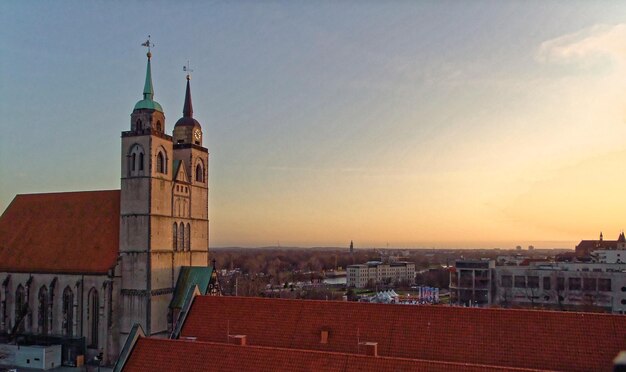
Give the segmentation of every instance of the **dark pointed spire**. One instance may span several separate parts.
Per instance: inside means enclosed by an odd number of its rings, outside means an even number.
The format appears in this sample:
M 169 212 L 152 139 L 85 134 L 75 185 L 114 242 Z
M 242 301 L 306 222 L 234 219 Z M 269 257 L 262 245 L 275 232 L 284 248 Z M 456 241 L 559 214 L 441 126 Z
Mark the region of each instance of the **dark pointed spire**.
M 187 75 L 187 79 L 186 92 L 183 111 L 183 117 L 193 117 L 193 111 L 191 95 L 190 86 L 190 77 L 191 76 Z

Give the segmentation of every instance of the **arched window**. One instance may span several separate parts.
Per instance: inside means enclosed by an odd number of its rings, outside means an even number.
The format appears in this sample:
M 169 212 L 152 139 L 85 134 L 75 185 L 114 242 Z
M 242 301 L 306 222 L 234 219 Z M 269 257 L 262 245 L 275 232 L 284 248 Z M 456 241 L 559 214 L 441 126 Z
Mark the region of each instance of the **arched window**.
M 47 335 L 49 330 L 49 316 L 48 312 L 49 302 L 48 291 L 45 285 L 40 288 L 38 296 L 38 327 L 39 333 L 43 335 Z
M 63 335 L 68 336 L 73 336 L 73 328 L 74 296 L 73 292 L 69 286 L 64 289 L 63 296 L 63 300 L 62 309 L 63 313 L 62 330 Z
M 139 176 L 143 175 L 144 165 L 144 151 L 140 144 L 134 144 L 131 148 L 129 152 L 129 162 L 128 166 L 129 172 L 129 176 Z
M 156 126 L 156 130 L 158 131 L 162 131 L 162 125 L 160 121 L 157 121 Z
M 92 288 L 89 293 L 88 298 L 88 347 L 93 348 L 98 348 L 99 319 L 99 302 L 98 291 L 94 288 Z
M 156 170 L 159 173 L 166 173 L 165 170 L 165 160 L 164 156 L 162 152 L 157 153 Z
M 17 332 L 24 332 L 25 317 L 28 311 L 28 305 L 26 302 L 25 292 L 24 288 L 21 284 L 16 288 L 15 301 L 15 324 L 19 324 L 18 329 L 17 327 Z
M 143 125 L 141 120 L 139 118 L 136 122 L 136 131 L 142 131 L 143 129 Z
M 178 247 L 178 243 L 177 224 L 178 223 L 174 222 L 173 227 L 173 247 L 174 251 L 177 251 Z
M 196 167 L 196 181 L 199 182 L 204 182 L 204 175 L 203 168 L 201 163 L 198 163 Z
M 181 222 L 179 226 L 179 241 L 178 246 L 179 246 L 181 250 L 183 250 L 185 246 L 185 228 L 183 223 Z
M 187 238 L 186 243 L 186 247 L 185 247 L 189 252 L 190 248 L 190 236 L 191 238 L 190 229 L 190 225 L 188 222 L 186 225 L 186 236 Z

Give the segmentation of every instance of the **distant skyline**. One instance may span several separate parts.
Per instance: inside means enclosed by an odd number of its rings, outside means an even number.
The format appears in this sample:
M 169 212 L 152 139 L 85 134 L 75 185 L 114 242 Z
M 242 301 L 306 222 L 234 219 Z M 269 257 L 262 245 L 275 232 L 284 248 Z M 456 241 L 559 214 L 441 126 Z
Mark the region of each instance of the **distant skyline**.
M 515 1 L 265 2 L 41 2 L 3 1 L 0 5 L 0 206 L 3 212 L 16 194 L 120 188 L 120 133 L 129 127 L 130 112 L 142 93 L 146 56 L 141 44 L 150 33 L 154 44 L 152 66 L 155 97 L 165 111 L 167 133 L 182 114 L 185 82 L 182 66 L 191 61 L 194 116 L 201 122 L 210 154 L 210 246 L 316 246 L 348 246 L 352 239 L 358 247 L 512 248 L 531 244 L 538 248 L 571 247 L 581 239 L 596 239 L 602 230 L 606 239 L 615 239 L 626 224 L 626 2 Z

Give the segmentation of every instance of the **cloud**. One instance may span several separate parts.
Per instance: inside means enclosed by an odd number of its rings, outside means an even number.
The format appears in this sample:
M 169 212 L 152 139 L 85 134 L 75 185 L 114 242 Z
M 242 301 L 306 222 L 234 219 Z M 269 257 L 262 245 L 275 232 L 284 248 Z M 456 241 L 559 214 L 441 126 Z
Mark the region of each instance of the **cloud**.
M 578 64 L 584 67 L 588 67 L 607 62 L 619 63 L 622 66 L 626 65 L 626 24 L 607 25 L 599 24 L 576 32 L 545 41 L 540 46 L 536 55 L 536 60 L 543 63 L 555 63 Z

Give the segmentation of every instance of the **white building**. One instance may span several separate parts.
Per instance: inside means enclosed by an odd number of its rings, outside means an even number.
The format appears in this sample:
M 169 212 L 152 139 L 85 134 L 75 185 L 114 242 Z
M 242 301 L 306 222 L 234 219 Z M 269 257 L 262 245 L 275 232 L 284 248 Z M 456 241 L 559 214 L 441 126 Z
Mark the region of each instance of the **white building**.
M 495 295 L 493 303 L 505 306 L 519 306 L 544 307 L 563 310 L 604 310 L 610 312 L 622 314 L 626 313 L 626 265 L 613 263 L 572 263 L 536 262 L 526 266 L 499 266 L 495 268 Z
M 415 278 L 415 264 L 408 262 L 383 263 L 379 261 L 370 261 L 365 264 L 349 265 L 347 268 L 347 287 L 364 288 L 379 283 L 388 284 L 397 283 L 401 281 L 407 281 L 413 285 Z
M 626 250 L 621 249 L 619 250 L 599 250 L 593 251 L 590 255 L 596 262 L 601 263 L 609 263 L 626 264 Z

